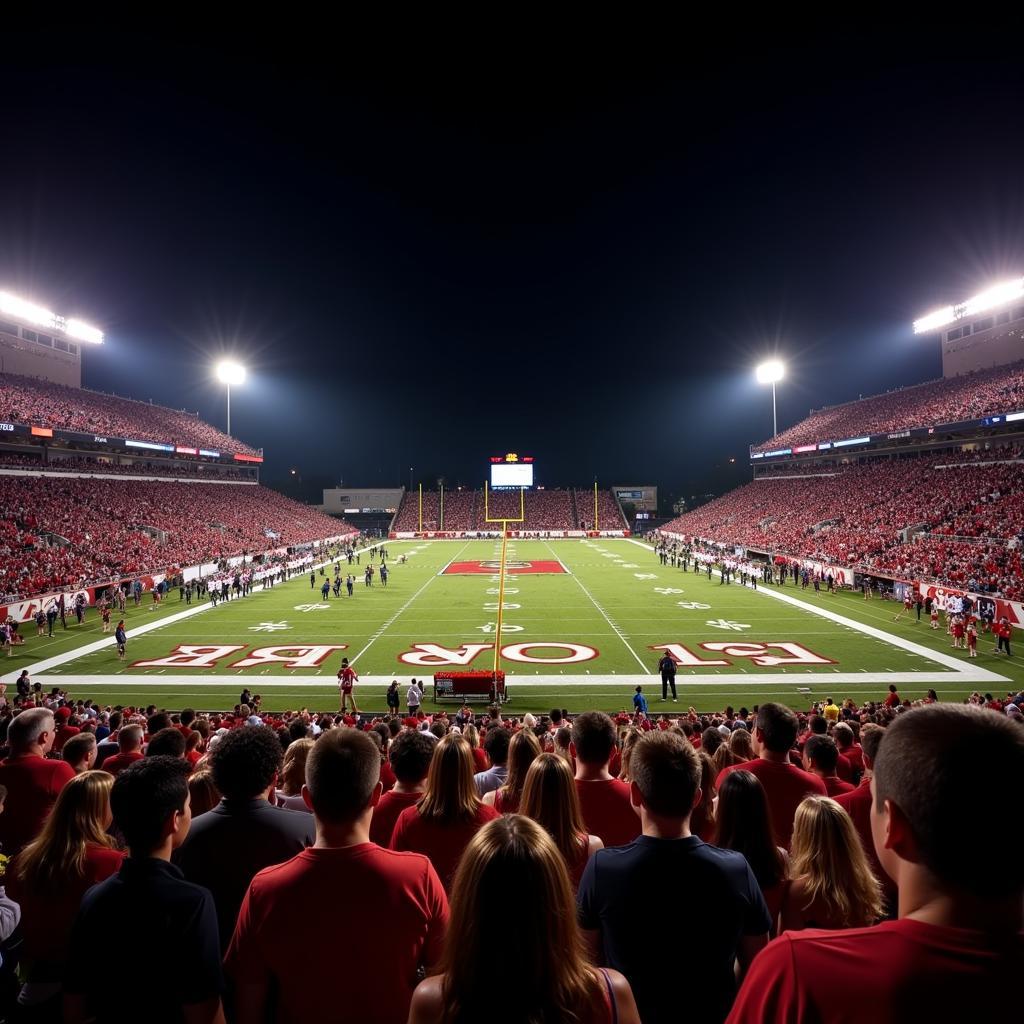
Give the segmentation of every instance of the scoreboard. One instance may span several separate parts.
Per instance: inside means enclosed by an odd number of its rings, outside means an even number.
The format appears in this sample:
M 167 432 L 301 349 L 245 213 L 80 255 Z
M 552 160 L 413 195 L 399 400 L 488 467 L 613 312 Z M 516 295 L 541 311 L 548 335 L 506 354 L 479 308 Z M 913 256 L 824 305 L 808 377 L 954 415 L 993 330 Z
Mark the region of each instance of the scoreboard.
M 489 459 L 491 464 L 490 483 L 491 489 L 510 488 L 531 488 L 534 484 L 534 458 L 513 452 L 500 456 L 493 456 Z

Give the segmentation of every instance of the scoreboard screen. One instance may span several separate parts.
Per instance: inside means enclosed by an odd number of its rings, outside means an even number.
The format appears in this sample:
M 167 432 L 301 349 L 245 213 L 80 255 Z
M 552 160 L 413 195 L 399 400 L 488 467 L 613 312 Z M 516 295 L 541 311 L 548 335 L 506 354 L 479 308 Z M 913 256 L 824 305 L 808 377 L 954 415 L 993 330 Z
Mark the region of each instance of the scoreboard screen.
M 533 486 L 534 480 L 533 463 L 492 463 L 490 484 L 491 488 L 528 488 Z

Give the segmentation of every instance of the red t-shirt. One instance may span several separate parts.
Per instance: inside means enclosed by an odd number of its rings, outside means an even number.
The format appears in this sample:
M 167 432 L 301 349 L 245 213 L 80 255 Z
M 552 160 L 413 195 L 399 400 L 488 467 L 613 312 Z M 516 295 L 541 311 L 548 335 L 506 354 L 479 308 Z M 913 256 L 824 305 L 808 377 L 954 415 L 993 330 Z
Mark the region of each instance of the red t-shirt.
M 840 755 L 840 763 L 845 758 L 851 769 L 854 773 L 858 773 L 862 776 L 865 770 L 862 747 L 855 743 L 842 751 Z M 852 781 L 852 779 L 847 779 L 841 769 L 837 769 L 837 774 L 846 781 Z
M 848 757 L 841 753 L 838 758 L 836 773 L 839 778 L 845 782 L 852 783 L 854 777 L 852 764 Z
M 884 706 L 888 708 L 892 708 L 898 706 L 900 703 L 900 699 L 897 693 L 889 693 L 885 699 Z
M 325 1018 L 324 988 L 316 979 L 337 977 L 340 968 L 349 981 L 328 1000 L 333 1007 L 329 1015 L 363 1023 L 405 1021 L 420 966 L 437 963 L 448 921 L 448 903 L 439 879 L 427 858 L 414 854 L 393 852 L 369 843 L 340 849 L 309 848 L 283 864 L 268 868 L 256 874 L 244 899 L 225 961 L 226 971 L 236 984 L 269 983 L 271 1002 L 268 1015 L 281 1024 L 297 1024 Z M 311 911 L 331 892 L 340 894 L 325 915 Z M 387 924 L 368 933 L 366 924 L 376 920 Z
M 13 756 L 0 764 L 0 783 L 8 789 L 4 810 L 0 817 L 0 841 L 4 853 L 12 857 L 38 835 L 61 789 L 76 774 L 71 765 L 64 761 L 47 759 L 35 754 Z
M 473 757 L 476 772 L 483 772 L 488 770 L 491 766 L 485 751 L 480 746 L 471 748 L 471 752 Z
M 423 795 L 422 791 L 411 793 L 395 792 L 391 790 L 382 795 L 377 805 L 374 809 L 370 829 L 370 840 L 385 848 L 389 846 L 395 823 L 403 810 L 419 801 Z
M 144 756 L 140 750 L 123 753 L 119 753 L 104 760 L 102 764 L 102 770 L 107 772 L 115 776 L 122 770 L 126 769 L 136 762 L 142 759 Z
M 599 837 L 606 847 L 622 846 L 630 843 L 641 834 L 641 821 L 630 802 L 628 785 L 617 779 L 605 780 L 577 780 L 575 783 L 587 832 Z
M 828 796 L 834 798 L 844 793 L 852 792 L 855 789 L 853 785 L 835 776 L 830 777 L 826 777 L 822 780 L 825 784 Z
M 871 828 L 870 818 L 872 799 L 869 778 L 865 778 L 858 787 L 847 793 L 840 794 L 835 798 L 837 803 L 844 808 L 851 817 L 874 874 L 882 884 L 888 902 L 895 910 L 896 887 L 893 881 L 883 869 L 875 851 Z
M 411 806 L 402 811 L 398 817 L 391 839 L 390 848 L 397 851 L 411 851 L 424 854 L 428 857 L 447 891 L 450 891 L 456 870 L 464 850 L 478 830 L 487 822 L 501 816 L 494 808 L 481 803 L 474 821 L 450 824 L 422 817 L 417 806 Z
M 88 844 L 81 878 L 67 878 L 57 886 L 26 886 L 19 880 L 17 863 L 10 865 L 6 877 L 8 895 L 22 907 L 22 931 L 24 938 L 23 958 L 42 964 L 62 965 L 67 958 L 70 933 L 83 896 L 87 890 L 118 871 L 125 856 L 121 851 Z
M 67 740 L 81 732 L 80 727 L 68 725 L 64 724 L 56 727 L 53 748 L 53 752 L 60 752 Z
M 1019 935 L 1000 940 L 984 932 L 932 925 L 905 918 L 872 927 L 837 931 L 807 930 L 786 933 L 769 944 L 753 961 L 726 1024 L 799 1024 L 827 1021 L 831 1024 L 904 1024 L 912 1020 L 964 1020 L 997 1021 L 1016 1019 L 1020 1014 L 1019 996 L 1013 983 L 1024 966 L 1024 937 Z
M 827 795 L 825 784 L 821 779 L 791 764 L 783 764 L 758 758 L 753 760 L 725 768 L 720 772 L 716 781 L 716 789 L 720 789 L 726 776 L 735 770 L 746 770 L 755 775 L 763 786 L 771 812 L 777 845 L 789 849 L 796 809 L 806 796 Z

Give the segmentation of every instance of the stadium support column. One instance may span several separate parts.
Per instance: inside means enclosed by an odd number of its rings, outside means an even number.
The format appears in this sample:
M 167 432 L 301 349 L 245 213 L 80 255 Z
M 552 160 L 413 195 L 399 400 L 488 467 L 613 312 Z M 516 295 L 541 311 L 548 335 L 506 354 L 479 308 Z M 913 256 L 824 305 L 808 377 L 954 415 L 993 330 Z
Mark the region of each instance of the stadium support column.
M 421 534 L 423 529 L 423 504 L 422 483 L 420 483 L 418 490 L 418 511 L 419 521 L 418 530 Z
M 595 533 L 599 529 L 598 522 L 598 485 L 595 479 L 594 486 L 594 529 Z

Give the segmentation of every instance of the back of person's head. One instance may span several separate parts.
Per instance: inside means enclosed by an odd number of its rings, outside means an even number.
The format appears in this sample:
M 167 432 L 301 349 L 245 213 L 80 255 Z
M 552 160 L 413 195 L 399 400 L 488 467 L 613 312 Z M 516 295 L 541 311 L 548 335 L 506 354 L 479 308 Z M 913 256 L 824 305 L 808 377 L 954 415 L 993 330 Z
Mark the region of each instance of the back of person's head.
M 1019 725 L 987 709 L 968 705 L 932 704 L 903 713 L 888 727 L 874 763 L 875 812 L 880 815 L 888 802 L 894 808 L 889 825 L 888 849 L 880 849 L 876 830 L 876 849 L 883 864 L 889 869 L 890 851 L 904 861 L 914 861 L 927 870 L 941 886 L 998 898 L 1021 898 L 1021 882 L 1017 873 L 1007 892 L 992 888 L 991 867 L 992 851 L 998 851 L 1002 864 L 1019 864 L 1024 858 L 1024 834 L 1017 815 L 1006 806 L 1006 791 L 992 781 L 1024 779 L 1024 732 Z
M 609 762 L 615 745 L 616 733 L 613 721 L 606 713 L 598 711 L 588 711 L 579 715 L 573 720 L 571 728 L 573 746 L 577 760 L 583 764 L 593 766 L 603 766 Z
M 123 719 L 123 715 L 121 711 L 114 711 L 109 716 L 108 725 L 112 733 L 120 728 Z
M 186 748 L 186 740 L 183 734 L 176 727 L 170 726 L 152 736 L 146 748 L 146 756 L 167 756 L 180 758 L 184 756 Z
M 180 723 L 184 726 L 190 726 L 196 717 L 196 713 L 194 709 L 190 708 L 184 708 L 180 715 Z
M 115 844 L 106 831 L 111 822 L 110 797 L 114 779 L 108 773 L 100 771 L 86 771 L 69 780 L 61 790 L 39 836 L 21 851 L 16 862 L 18 877 L 29 888 L 47 889 L 69 885 L 83 878 L 88 844 L 111 848 Z
M 292 742 L 309 737 L 309 727 L 307 723 L 301 719 L 297 718 L 289 722 L 288 731 L 288 736 Z
M 118 742 L 119 750 L 123 753 L 129 753 L 140 749 L 142 745 L 144 736 L 143 726 L 136 724 L 129 724 L 121 729 L 118 734 Z
M 448 723 L 442 719 L 434 719 L 429 728 L 429 730 L 433 735 L 439 739 L 443 738 L 448 732 Z
M 760 741 L 768 751 L 776 753 L 785 753 L 793 747 L 797 736 L 798 724 L 796 715 L 786 705 L 770 702 L 760 706 L 757 714 L 756 727 L 760 734 Z
M 738 757 L 741 763 L 744 761 L 752 760 L 754 756 L 752 741 L 752 737 L 748 729 L 743 728 L 739 728 L 733 731 L 729 739 L 729 747 L 734 756 Z
M 846 723 L 840 722 L 834 728 L 832 736 L 840 751 L 844 751 L 850 747 L 854 741 L 854 736 L 853 729 Z
M 480 746 L 479 732 L 475 724 L 470 722 L 463 726 L 462 734 L 472 748 Z
M 430 766 L 424 795 L 417 804 L 421 816 L 449 823 L 473 821 L 479 812 L 480 802 L 474 783 L 474 764 L 470 748 L 460 734 L 451 733 L 436 743 Z
M 396 778 L 404 784 L 413 785 L 420 783 L 427 777 L 436 744 L 427 736 L 417 731 L 405 730 L 394 739 L 389 750 L 389 762 Z
M 63 760 L 75 767 L 81 764 L 88 762 L 90 755 L 96 751 L 97 745 L 95 734 L 90 732 L 82 732 L 71 737 L 65 742 L 61 752 Z M 91 763 L 87 766 L 91 767 Z
M 188 785 L 190 796 L 190 811 L 194 818 L 210 810 L 218 804 L 221 796 L 215 784 L 212 771 L 207 767 L 191 774 L 188 779 Z
M 30 708 L 17 715 L 11 722 L 8 729 L 8 743 L 13 754 L 30 750 L 37 746 L 44 733 L 48 733 L 52 738 L 55 728 L 54 714 L 48 708 Z
M 752 772 L 741 769 L 728 773 L 718 791 L 714 846 L 743 853 L 762 889 L 770 888 L 785 877 L 785 860 L 775 843 L 770 807 L 761 782 Z
M 144 857 L 160 847 L 170 833 L 174 832 L 174 845 L 180 845 L 187 834 L 189 815 L 188 764 L 179 758 L 160 756 L 141 759 L 119 773 L 112 788 L 110 799 L 114 819 L 134 857 Z
M 552 708 L 549 714 L 549 718 L 551 722 L 556 728 L 561 726 L 563 718 L 561 710 L 557 708 Z
M 283 753 L 279 740 L 271 728 L 264 725 L 231 729 L 219 742 L 210 757 L 210 764 L 217 788 L 225 799 L 230 801 L 254 799 L 268 790 L 274 783 L 282 767 Z
M 333 729 L 321 734 L 308 755 L 306 766 L 306 784 L 309 802 L 315 815 L 320 822 L 331 825 L 344 825 L 359 819 L 367 809 L 379 783 L 381 761 L 378 749 L 365 734 L 355 729 Z
M 792 878 L 801 878 L 808 905 L 819 900 L 828 908 L 830 916 L 839 922 L 839 927 L 862 927 L 874 923 L 882 914 L 881 889 L 879 881 L 873 875 L 851 817 L 838 803 L 828 797 L 813 796 L 805 799 L 796 810 L 792 835 L 790 869 Z
M 529 765 L 520 803 L 520 813 L 541 825 L 551 836 L 567 863 L 572 863 L 587 835 L 571 767 L 564 757 L 551 753 L 542 753 Z
M 828 728 L 828 724 L 826 719 L 820 715 L 812 715 L 809 720 L 809 728 L 812 734 L 819 735 L 826 735 Z
M 719 749 L 726 741 L 724 736 L 719 731 L 717 727 L 709 726 L 702 731 L 701 736 L 701 750 L 705 752 L 712 758 Z
M 148 717 L 146 731 L 149 736 L 153 736 L 160 731 L 171 726 L 171 716 L 166 712 L 158 712 Z
M 639 740 L 634 748 L 631 763 L 632 784 L 642 797 L 644 807 L 654 815 L 672 818 L 684 818 L 691 815 L 700 786 L 701 764 L 692 746 L 679 734 L 669 731 L 657 732 L 651 731 Z
M 873 765 L 886 734 L 886 729 L 874 723 L 868 723 L 862 727 L 860 738 L 861 745 L 865 761 Z
M 541 752 L 541 745 L 535 734 L 527 729 L 523 729 L 513 735 L 509 744 L 508 761 L 509 770 L 506 782 L 503 790 L 512 795 L 521 794 L 530 765 Z
M 834 774 L 838 765 L 839 751 L 833 740 L 826 736 L 817 735 L 809 737 L 805 745 L 805 755 L 812 766 L 830 776 Z
M 523 815 L 505 815 L 486 824 L 476 833 L 463 854 L 453 882 L 450 921 L 442 959 L 444 1020 L 452 1024 L 486 1021 L 583 1020 L 604 996 L 588 960 L 577 923 L 574 897 L 564 860 L 547 831 Z M 520 912 L 502 915 L 502 945 L 515 954 L 517 982 L 496 993 L 490 970 L 493 954 L 493 907 L 506 904 L 509 892 L 529 893 L 544 913 Z
M 286 795 L 295 796 L 299 795 L 305 782 L 305 775 L 308 756 L 315 743 L 312 739 L 301 739 L 291 742 L 284 754 L 283 765 L 281 771 L 281 787 Z
M 493 765 L 505 765 L 508 758 L 508 753 L 511 737 L 509 731 L 502 726 L 491 725 L 486 731 L 483 742 L 483 748 Z

